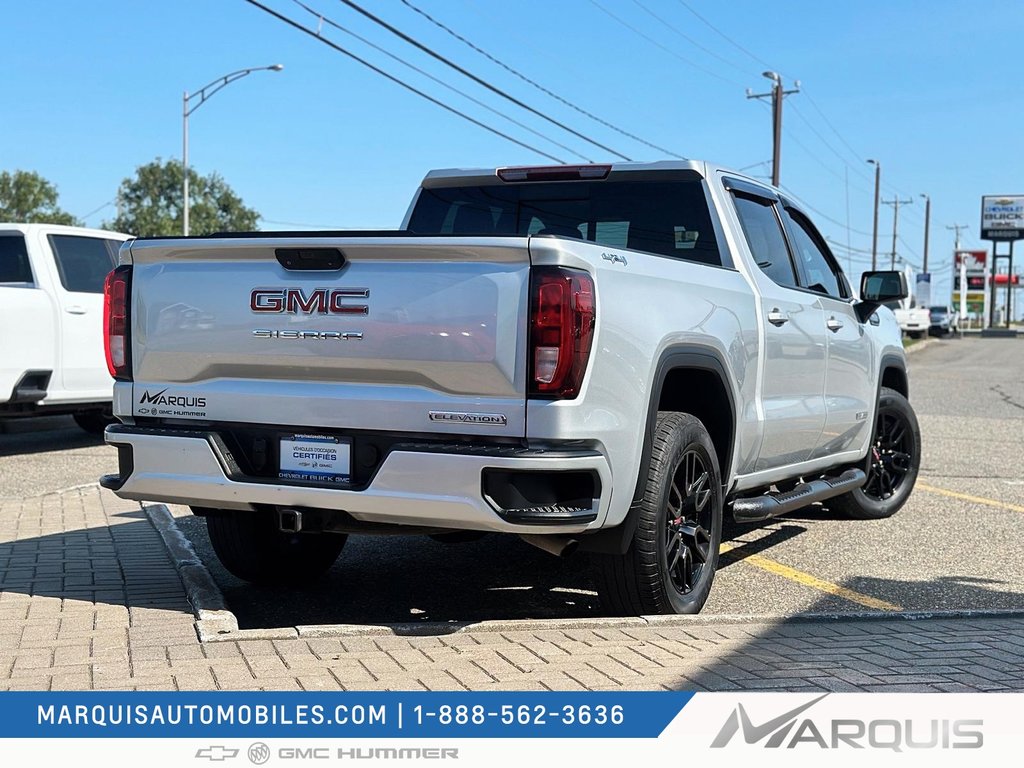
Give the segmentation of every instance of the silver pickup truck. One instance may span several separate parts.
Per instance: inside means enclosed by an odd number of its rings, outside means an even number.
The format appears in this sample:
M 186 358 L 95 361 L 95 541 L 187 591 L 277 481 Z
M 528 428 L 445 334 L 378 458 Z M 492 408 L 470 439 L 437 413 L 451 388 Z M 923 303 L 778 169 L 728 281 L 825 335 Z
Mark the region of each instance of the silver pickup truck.
M 113 409 L 123 423 L 108 428 L 105 440 L 119 450 L 119 472 L 100 481 L 123 498 L 180 503 L 206 518 L 213 547 L 228 570 L 250 582 L 297 583 L 319 576 L 335 562 L 349 534 L 424 534 L 453 539 L 471 532 L 510 532 L 554 554 L 589 551 L 608 610 L 622 614 L 697 613 L 708 596 L 718 559 L 724 513 L 744 522 L 764 520 L 818 502 L 856 518 L 885 518 L 905 504 L 919 471 L 920 433 L 910 404 L 900 330 L 885 303 L 907 295 L 901 272 L 866 272 L 856 295 L 806 213 L 778 190 L 704 162 L 680 162 L 434 171 L 425 178 L 399 232 L 267 233 L 130 241 L 107 282 L 107 350 L 116 379 Z

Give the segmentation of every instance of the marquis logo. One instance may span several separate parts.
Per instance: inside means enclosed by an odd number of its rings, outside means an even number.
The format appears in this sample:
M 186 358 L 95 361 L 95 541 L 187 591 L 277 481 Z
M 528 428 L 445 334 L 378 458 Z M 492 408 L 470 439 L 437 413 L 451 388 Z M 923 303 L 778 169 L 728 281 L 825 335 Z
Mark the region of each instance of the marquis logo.
M 799 716 L 829 695 L 825 694 L 756 725 L 740 702 L 730 714 L 712 743 L 711 748 L 724 748 L 731 745 L 760 745 L 768 749 L 805 747 L 813 749 L 868 748 L 895 751 L 930 749 L 980 749 L 984 743 L 982 719 L 935 719 L 909 718 L 901 719 L 883 718 L 867 720 L 856 718 L 835 718 L 817 721 Z M 734 737 L 742 734 L 742 741 Z

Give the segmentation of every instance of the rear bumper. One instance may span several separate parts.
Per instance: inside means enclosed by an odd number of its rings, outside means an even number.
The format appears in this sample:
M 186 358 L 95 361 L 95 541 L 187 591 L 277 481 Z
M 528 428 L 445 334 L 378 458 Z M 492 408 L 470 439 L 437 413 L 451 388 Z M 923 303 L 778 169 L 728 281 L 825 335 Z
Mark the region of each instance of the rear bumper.
M 238 478 L 236 465 L 218 442 L 203 434 L 185 435 L 169 431 L 117 425 L 107 429 L 106 441 L 119 449 L 120 473 L 101 478 L 101 484 L 123 498 L 246 511 L 264 507 L 292 507 L 341 511 L 364 523 L 519 533 L 574 534 L 601 528 L 607 516 L 612 484 L 608 460 L 596 450 L 558 451 L 492 449 L 457 446 L 423 446 L 424 450 L 391 450 L 365 490 L 352 490 L 280 483 L 264 478 Z M 594 495 L 588 510 L 551 506 L 527 524 L 521 510 L 503 511 L 484 493 L 484 477 L 520 473 L 590 473 L 594 478 Z

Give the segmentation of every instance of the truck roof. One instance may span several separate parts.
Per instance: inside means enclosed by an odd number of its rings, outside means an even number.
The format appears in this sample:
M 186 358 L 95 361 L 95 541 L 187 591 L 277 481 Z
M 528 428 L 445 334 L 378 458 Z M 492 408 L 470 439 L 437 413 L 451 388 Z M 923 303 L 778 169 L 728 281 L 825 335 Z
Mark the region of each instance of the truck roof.
M 609 169 L 609 173 L 626 172 L 645 172 L 654 173 L 687 170 L 696 171 L 705 177 L 720 170 L 727 171 L 732 175 L 747 179 L 746 175 L 730 169 L 700 160 L 665 160 L 667 161 L 641 162 L 594 163 L 565 164 L 565 167 L 589 168 L 596 166 Z M 455 180 L 475 184 L 500 183 L 497 172 L 504 168 L 557 168 L 563 166 L 553 165 L 542 166 L 510 166 L 483 168 L 453 168 L 432 170 L 427 173 L 422 183 L 422 187 L 439 187 L 448 186 Z M 764 186 L 764 182 L 755 182 Z
M 120 239 L 124 240 L 132 238 L 132 235 L 109 230 L 85 227 L 45 223 L 34 223 L 0 222 L 0 231 L 19 231 L 26 235 L 43 230 L 52 233 L 92 236 L 99 236 L 109 239 Z

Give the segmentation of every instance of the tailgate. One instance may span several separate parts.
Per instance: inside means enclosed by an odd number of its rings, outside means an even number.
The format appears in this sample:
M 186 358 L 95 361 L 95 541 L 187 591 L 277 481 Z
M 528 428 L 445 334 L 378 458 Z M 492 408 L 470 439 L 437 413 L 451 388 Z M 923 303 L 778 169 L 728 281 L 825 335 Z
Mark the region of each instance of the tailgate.
M 256 237 L 240 239 L 162 240 L 132 243 L 132 294 L 133 416 L 332 428 L 520 437 L 525 434 L 526 347 L 529 258 L 526 238 L 405 238 Z M 282 265 L 295 250 L 339 249 L 345 262 L 341 269 L 287 269 Z

